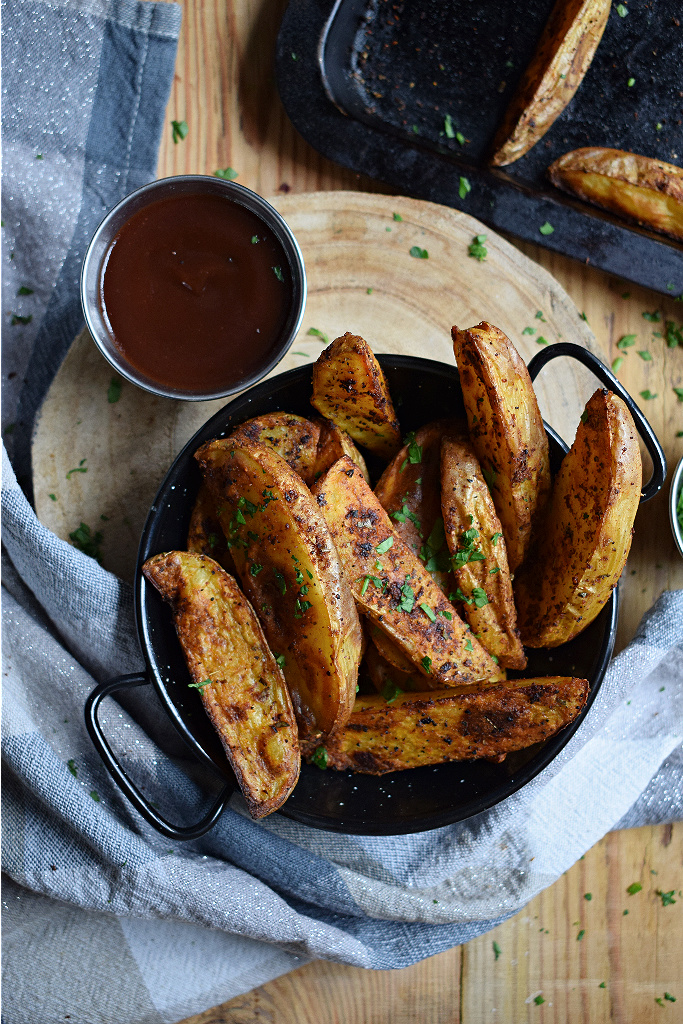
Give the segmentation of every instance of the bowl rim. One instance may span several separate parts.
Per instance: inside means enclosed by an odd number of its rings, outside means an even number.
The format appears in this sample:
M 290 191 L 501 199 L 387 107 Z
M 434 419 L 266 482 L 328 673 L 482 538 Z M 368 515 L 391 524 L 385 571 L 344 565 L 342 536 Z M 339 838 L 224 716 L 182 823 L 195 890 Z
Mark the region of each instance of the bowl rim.
M 486 794 L 476 796 L 461 804 L 430 815 L 416 824 L 415 819 L 403 824 L 399 821 L 390 827 L 354 819 L 351 827 L 342 822 L 323 821 L 322 817 L 286 802 L 277 812 L 291 820 L 326 831 L 356 835 L 398 835 L 419 833 L 459 822 L 491 808 L 516 793 L 544 770 L 565 747 L 588 714 L 603 681 L 615 643 L 618 613 L 618 588 L 615 588 L 601 612 L 606 619 L 585 707 L 573 722 L 545 741 L 528 761 Z M 191 732 L 166 689 L 154 653 L 149 624 L 144 613 L 146 597 L 153 590 L 141 571 L 142 564 L 154 553 L 149 544 L 163 494 L 182 465 L 203 441 L 205 435 L 224 436 L 237 424 L 228 423 L 232 408 L 246 398 L 247 405 L 258 405 L 259 400 L 272 397 L 277 389 L 310 377 L 312 365 L 295 368 L 261 383 L 246 395 L 239 396 L 219 410 L 202 425 L 182 448 L 167 471 L 154 499 L 143 528 L 138 553 L 134 591 L 135 616 L 140 644 L 149 676 L 166 711 L 180 735 L 198 759 L 218 773 L 216 762 Z M 377 354 L 380 364 L 387 368 L 436 371 L 459 381 L 457 367 L 438 361 L 414 356 Z M 544 422 L 547 434 L 565 453 L 570 449 L 556 431 Z M 258 409 L 250 409 L 246 418 L 259 414 Z M 400 772 L 376 778 L 387 779 Z

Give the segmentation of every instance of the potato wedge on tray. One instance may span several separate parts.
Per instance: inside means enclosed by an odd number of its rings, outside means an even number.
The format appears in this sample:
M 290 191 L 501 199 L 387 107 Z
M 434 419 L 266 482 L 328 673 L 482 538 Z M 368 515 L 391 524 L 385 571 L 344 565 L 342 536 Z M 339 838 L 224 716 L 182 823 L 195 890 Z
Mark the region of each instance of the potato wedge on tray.
M 379 456 L 388 459 L 397 451 L 401 443 L 400 429 L 386 380 L 379 364 L 364 338 L 347 333 L 336 340 L 321 353 L 313 368 L 313 392 L 311 403 L 320 413 L 350 435 L 353 440 Z
M 357 465 L 366 481 L 370 480 L 365 460 L 346 431 L 342 430 L 329 420 L 319 420 L 320 434 L 314 470 L 313 479 L 317 479 L 325 472 L 340 458 L 346 455 Z
M 253 418 L 240 424 L 230 435 L 231 440 L 250 440 L 272 447 L 303 480 L 309 487 L 312 483 L 315 475 L 315 466 L 321 429 L 320 424 L 302 417 L 280 411 L 276 411 Z
M 499 677 L 498 666 L 477 641 L 419 560 L 395 532 L 386 513 L 354 464 L 346 457 L 337 462 L 313 487 L 313 493 L 327 523 L 339 556 L 347 582 L 359 607 L 372 622 L 386 632 L 424 677 L 443 686 L 456 686 Z
M 492 495 L 504 534 L 510 571 L 514 572 L 523 561 L 530 544 L 533 527 L 546 505 L 550 490 L 548 443 L 537 401 L 526 365 L 506 335 L 498 328 L 483 322 L 468 330 L 452 329 L 455 356 L 459 372 L 471 440 Z
M 510 103 L 494 140 L 491 163 L 498 166 L 512 163 L 529 151 L 546 133 L 571 100 L 588 70 L 603 34 L 610 11 L 610 0 L 557 0 L 541 36 L 535 53 Z
M 207 555 L 215 560 L 228 572 L 234 574 L 235 570 L 234 561 L 228 548 L 224 534 L 215 510 L 216 506 L 212 493 L 206 483 L 202 481 L 191 515 L 187 539 L 187 551 Z
M 683 168 L 651 158 L 615 149 L 589 147 L 567 152 L 548 167 L 548 174 L 554 185 L 589 202 L 658 232 L 683 241 Z
M 453 570 L 465 618 L 485 649 L 497 658 L 503 667 L 522 670 L 526 667 L 526 660 L 516 626 L 516 615 L 505 541 L 490 493 L 472 446 L 468 439 L 451 437 L 443 439 L 441 447 L 441 500 L 445 533 L 452 558 Z
M 143 567 L 144 575 L 172 607 L 175 626 L 195 688 L 217 732 L 252 816 L 260 818 L 278 809 L 285 801 L 297 782 L 300 764 L 296 720 L 283 674 L 269 648 L 256 615 L 232 577 L 213 560 L 200 554 L 176 551 L 160 554 L 148 560 Z
M 207 443 L 195 454 L 217 503 L 217 511 L 244 590 L 257 611 L 272 651 L 284 660 L 284 672 L 297 715 L 300 737 L 304 743 L 343 725 L 352 710 L 361 651 L 361 627 L 351 592 L 343 577 L 339 559 L 323 517 L 303 482 L 273 448 L 253 441 L 228 438 Z
M 345 727 L 325 742 L 328 767 L 378 775 L 389 772 L 450 761 L 490 758 L 498 760 L 501 756 L 545 740 L 574 720 L 585 706 L 589 688 L 587 680 L 569 677 L 549 677 L 504 682 L 488 688 L 472 687 L 399 695 L 389 703 L 380 695 L 361 696 L 357 698 L 350 720 Z
M 635 424 L 624 402 L 610 391 L 598 390 L 589 401 L 581 418 L 575 440 L 555 479 L 551 501 L 535 547 L 527 564 L 513 583 L 521 639 L 530 647 L 555 647 L 572 639 L 596 617 L 609 598 L 622 572 L 631 544 L 633 526 L 640 499 L 642 480 L 641 460 Z

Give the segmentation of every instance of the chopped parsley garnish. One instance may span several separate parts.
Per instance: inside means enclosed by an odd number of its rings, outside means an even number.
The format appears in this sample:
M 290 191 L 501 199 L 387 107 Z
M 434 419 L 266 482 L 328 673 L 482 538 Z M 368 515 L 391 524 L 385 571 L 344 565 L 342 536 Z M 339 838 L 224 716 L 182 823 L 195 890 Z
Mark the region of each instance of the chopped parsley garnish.
M 471 652 L 473 651 L 473 647 L 472 643 L 471 638 L 468 638 L 466 643 L 465 646 L 465 650 Z
M 479 536 L 479 531 L 474 528 L 470 528 L 462 533 L 459 539 L 460 546 L 453 557 L 453 565 L 456 570 L 465 566 L 470 562 L 484 560 L 485 556 L 476 543 Z
M 415 258 L 422 259 L 428 259 L 429 257 L 428 250 L 415 245 L 411 247 L 409 251 L 411 256 Z
M 201 691 L 205 687 L 212 684 L 214 680 L 208 678 L 200 682 L 188 684 L 189 688 L 195 688 Z
M 284 282 L 284 276 L 282 270 L 280 266 L 273 266 L 273 271 L 276 277 L 280 282 Z
M 107 397 L 109 403 L 114 404 L 119 401 L 121 395 L 122 389 L 121 381 L 117 378 L 113 377 L 111 380 L 108 388 Z
M 636 334 L 629 334 L 621 337 L 617 343 L 617 347 L 622 350 L 624 350 L 634 345 L 636 341 Z
M 464 176 L 460 176 L 459 181 L 459 196 L 462 200 L 468 195 L 471 190 L 471 185 L 468 179 Z
M 636 81 L 634 77 L 630 77 L 627 81 L 627 86 L 630 88 L 634 86 Z
M 393 216 L 393 220 L 396 222 L 401 222 L 403 221 L 403 217 L 401 215 L 394 211 Z
M 537 344 L 544 345 L 548 344 L 548 341 L 544 336 L 540 335 L 539 336 L 536 340 Z
M 364 575 L 366 576 L 361 577 L 363 584 L 361 588 L 361 596 L 363 596 L 366 592 L 371 581 L 376 587 L 381 588 L 383 585 L 382 580 L 378 577 L 373 576 L 369 575 Z
M 444 121 L 444 131 L 447 138 L 451 139 L 455 138 L 455 130 L 453 126 L 452 119 L 450 114 L 446 114 Z
M 461 601 L 469 605 L 473 604 L 473 599 L 466 596 L 460 587 L 458 587 L 453 595 L 449 595 L 449 599 Z
M 683 402 L 683 388 L 677 387 L 673 387 L 673 390 L 676 395 L 678 399 L 678 401 Z
M 661 322 L 661 316 L 660 311 L 656 310 L 652 312 L 646 311 L 642 311 L 642 316 L 646 321 L 650 322 L 657 323 Z
M 173 144 L 176 144 L 187 137 L 189 130 L 188 124 L 185 120 L 181 121 L 171 120 Z
M 546 236 L 554 233 L 554 228 L 547 220 L 544 224 L 539 227 L 539 231 L 542 235 Z
M 676 997 L 665 991 L 664 995 L 664 999 L 671 1002 L 676 1002 Z
M 327 334 L 312 326 L 307 332 L 307 336 L 313 336 L 319 338 L 325 345 L 329 344 L 329 338 Z
M 55 494 L 53 493 L 51 493 L 48 495 L 51 500 L 56 502 L 57 500 L 57 498 Z
M 85 473 L 89 470 L 85 466 L 86 458 L 80 460 L 78 467 L 73 468 L 69 470 L 66 474 L 66 479 L 69 480 L 74 473 Z
M 20 325 L 25 325 L 30 324 L 33 318 L 32 314 L 25 316 L 13 314 L 11 320 L 11 326 Z
M 283 596 L 285 595 L 287 588 L 286 582 L 283 574 L 278 571 L 274 571 L 274 575 L 278 588 Z
M 209 548 L 213 551 L 217 544 L 219 539 L 217 534 L 212 533 L 208 535 L 208 540 Z
M 637 353 L 642 360 L 647 361 L 652 361 L 652 356 L 650 352 L 646 350 L 639 350 Z
M 466 141 L 465 136 L 459 131 L 457 131 L 455 136 L 456 140 L 460 146 L 464 145 Z
M 323 746 L 318 746 L 311 758 L 311 762 L 321 769 L 326 769 L 328 764 L 328 754 L 326 748 Z
M 491 541 L 492 546 L 496 546 L 498 539 L 499 539 L 503 536 L 501 532 L 495 532 L 490 539 Z
M 252 577 L 256 577 L 263 569 L 263 565 L 258 563 L 253 563 L 250 567 L 249 573 Z
M 295 571 L 295 580 L 297 584 L 301 584 L 304 582 L 304 578 L 303 574 L 298 567 Z
M 540 994 L 539 994 L 535 996 L 534 1001 L 535 1005 L 541 1005 L 545 1002 L 544 997 Z
M 67 763 L 67 766 L 71 774 L 77 779 L 77 768 L 74 759 L 70 759 Z
M 98 792 L 94 790 L 90 792 L 90 797 L 96 802 L 100 802 L 100 798 L 98 793 L 96 793 Z
M 523 329 L 522 334 L 525 335 L 532 335 L 536 333 L 536 328 L 532 327 L 527 327 Z
M 588 901 L 592 901 L 592 893 L 588 892 L 584 894 L 584 900 Z
M 666 340 L 668 348 L 674 348 L 679 345 L 683 345 L 683 328 L 677 327 L 673 321 L 666 321 L 665 327 L 666 333 Z
M 619 17 L 624 18 L 628 15 L 628 10 L 624 4 L 619 3 L 616 8 Z
M 78 528 L 69 534 L 69 538 L 72 542 L 73 546 L 87 555 L 94 558 L 101 563 L 102 553 L 100 547 L 103 540 L 103 534 L 98 531 L 93 534 L 90 527 L 86 523 L 81 522 Z
M 585 929 L 582 929 L 578 932 L 577 937 L 577 941 L 581 941 L 585 934 Z
M 421 609 L 432 623 L 436 621 L 436 616 L 433 610 L 425 603 L 421 603 L 420 606 Z
M 499 945 L 496 941 L 493 941 L 492 946 L 495 958 L 496 961 L 501 954 L 501 949 Z
M 490 468 L 482 467 L 482 473 L 490 491 L 495 484 L 497 477 L 497 473 L 494 468 Z
M 639 393 L 644 400 L 650 400 L 654 399 L 658 397 L 658 393 L 652 393 L 649 389 L 645 389 Z
M 426 542 L 421 548 L 420 557 L 425 563 L 425 567 L 428 572 L 447 572 L 450 568 L 450 558 L 446 543 L 443 520 L 440 516 L 435 522 L 431 532 Z
M 387 703 L 391 703 L 397 699 L 404 691 L 393 682 L 389 681 L 382 689 L 381 694 Z
M 367 288 L 366 291 L 367 294 L 370 295 L 372 294 L 374 289 L 372 288 Z
M 489 601 L 485 591 L 479 587 L 474 587 L 472 593 L 474 603 L 476 608 L 481 608 L 488 605 Z
M 538 310 L 535 315 L 535 318 L 541 321 L 542 322 L 547 323 L 547 321 L 542 311 Z
M 406 579 L 401 589 L 401 597 L 398 604 L 398 609 L 405 612 L 409 613 L 413 610 L 415 601 L 414 592 L 408 581 L 410 577 L 406 575 Z
M 629 895 L 634 895 L 642 890 L 642 885 L 638 882 L 634 882 L 629 885 L 626 890 Z
M 617 373 L 622 366 L 624 362 L 624 357 L 618 357 L 611 363 L 611 368 L 614 373 Z
M 581 319 L 585 321 L 583 322 L 588 322 L 588 319 L 586 314 L 585 311 L 582 311 L 580 315 Z
M 484 244 L 487 236 L 485 234 L 481 234 L 474 237 L 473 240 L 468 247 L 468 255 L 476 259 L 481 262 L 485 260 L 488 254 L 488 251 Z
M 233 180 L 238 177 L 238 173 L 233 167 L 228 167 L 223 169 L 216 169 L 214 172 L 214 176 L 226 180 Z
M 376 552 L 379 554 L 384 554 L 393 546 L 394 540 L 393 536 L 389 536 L 376 547 Z
M 259 240 L 258 235 L 255 235 L 251 237 L 251 244 L 258 244 Z
M 407 446 L 408 450 L 407 460 L 411 464 L 419 464 L 422 460 L 422 456 L 423 446 L 418 445 L 415 440 L 416 435 L 415 431 L 410 431 L 404 440 L 404 446 Z
M 449 611 L 440 608 L 439 612 L 443 617 L 450 621 L 452 621 L 453 617 L 452 613 Z
M 497 566 L 489 570 L 489 574 L 492 575 L 498 574 L 500 571 L 500 567 Z
M 410 511 L 406 503 L 404 503 L 400 512 L 398 511 L 391 514 L 391 518 L 398 522 L 403 523 L 409 520 L 416 528 L 421 537 L 422 536 L 421 527 L 421 522 L 416 514 Z
M 655 893 L 661 898 L 662 906 L 664 907 L 677 903 L 676 899 L 674 899 L 675 889 L 668 892 L 664 892 L 658 888 Z
M 275 660 L 280 669 L 284 670 L 286 662 L 285 654 L 275 655 Z
M 34 290 L 29 288 L 25 286 L 20 286 L 17 292 L 17 296 L 27 296 L 33 294 Z
M 421 663 L 426 672 L 429 673 L 431 672 L 432 659 L 426 656 L 422 659 Z
M 294 618 L 302 618 L 306 611 L 308 611 L 312 606 L 311 602 L 298 598 L 295 603 L 295 607 Z

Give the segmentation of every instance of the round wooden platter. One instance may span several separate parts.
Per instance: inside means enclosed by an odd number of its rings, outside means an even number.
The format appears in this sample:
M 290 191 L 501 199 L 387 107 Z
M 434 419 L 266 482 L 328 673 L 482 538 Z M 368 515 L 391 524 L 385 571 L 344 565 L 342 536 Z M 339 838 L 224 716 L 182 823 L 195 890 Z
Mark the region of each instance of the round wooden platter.
M 539 335 L 551 344 L 560 340 L 575 342 L 600 354 L 593 334 L 562 287 L 547 272 L 479 222 L 459 212 L 423 201 L 351 192 L 324 192 L 281 196 L 271 200 L 288 221 L 302 249 L 308 275 L 308 299 L 302 329 L 274 374 L 315 361 L 325 342 L 309 332 L 312 327 L 332 339 L 347 331 L 362 335 L 376 352 L 410 354 L 453 363 L 450 326 L 469 327 L 485 319 L 499 327 L 511 338 L 527 362 L 539 348 Z M 132 581 L 140 532 L 158 487 L 179 449 L 225 401 L 192 403 L 157 398 L 122 380 L 119 400 L 108 401 L 113 372 L 84 330 L 74 342 L 42 406 L 33 441 L 33 472 L 36 509 L 41 522 L 65 540 L 83 521 L 94 535 L 99 531 L 103 566 Z M 596 384 L 578 364 L 562 358 L 540 376 L 537 391 L 543 416 L 571 443 L 583 404 Z M 468 246 L 478 234 L 485 234 L 486 257 L 482 262 L 468 255 Z M 429 253 L 427 258 L 410 256 L 413 246 Z

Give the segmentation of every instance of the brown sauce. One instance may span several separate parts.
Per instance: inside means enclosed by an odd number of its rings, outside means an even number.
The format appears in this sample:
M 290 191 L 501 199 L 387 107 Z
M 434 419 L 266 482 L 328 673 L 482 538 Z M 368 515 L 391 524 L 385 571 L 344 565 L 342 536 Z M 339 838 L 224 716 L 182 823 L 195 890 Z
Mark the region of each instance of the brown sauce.
M 104 264 L 100 287 L 103 312 L 117 347 L 128 362 L 152 380 L 167 387 L 196 392 L 213 392 L 226 389 L 256 374 L 273 359 L 292 303 L 292 283 L 285 253 L 270 229 L 255 214 L 234 202 L 217 196 L 181 194 L 159 200 L 133 214 L 115 237 Z

